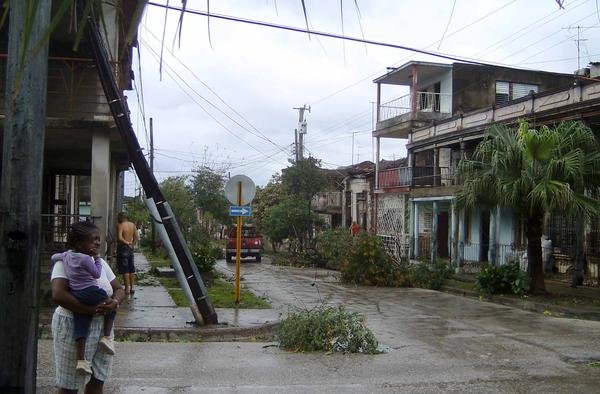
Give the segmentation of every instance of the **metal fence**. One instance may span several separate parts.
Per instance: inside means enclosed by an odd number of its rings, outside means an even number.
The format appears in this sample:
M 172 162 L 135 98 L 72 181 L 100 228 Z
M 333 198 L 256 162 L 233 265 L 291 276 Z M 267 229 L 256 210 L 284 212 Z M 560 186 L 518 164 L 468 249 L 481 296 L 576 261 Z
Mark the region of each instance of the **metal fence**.
M 415 166 L 417 167 L 402 167 L 389 169 L 380 171 L 378 175 L 379 182 L 379 186 L 383 188 L 410 186 L 445 186 L 458 184 L 457 179 L 455 175 L 456 171 L 454 167 Z
M 450 113 L 449 103 L 451 99 L 451 94 L 428 92 L 417 92 L 416 103 L 416 111 L 421 112 L 435 112 Z M 407 94 L 379 105 L 379 121 L 383 121 L 412 112 L 413 107 L 413 97 L 411 94 Z M 443 101 L 447 102 L 444 106 Z

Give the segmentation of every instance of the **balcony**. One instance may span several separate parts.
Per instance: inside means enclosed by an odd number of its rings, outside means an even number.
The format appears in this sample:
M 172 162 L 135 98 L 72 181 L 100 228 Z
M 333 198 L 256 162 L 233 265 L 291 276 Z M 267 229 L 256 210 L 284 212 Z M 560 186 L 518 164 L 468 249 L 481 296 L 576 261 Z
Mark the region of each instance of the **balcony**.
M 311 207 L 315 212 L 324 213 L 341 213 L 342 207 L 342 192 L 328 192 L 318 193 L 313 199 L 311 203 Z
M 455 174 L 455 168 L 451 167 L 443 167 L 424 166 L 420 167 L 406 167 L 394 168 L 380 171 L 378 175 L 378 184 L 380 189 L 400 187 L 423 187 L 446 186 L 454 185 L 458 184 Z
M 112 121 L 112 116 L 106 100 L 102 86 L 98 77 L 96 69 L 92 59 L 64 57 L 49 57 L 48 66 L 47 106 L 46 117 L 69 120 L 98 121 Z M 6 55 L 0 55 L 0 73 L 6 74 Z M 0 95 L 0 106 L 4 110 L 4 95 Z M 118 65 L 113 64 L 116 70 Z
M 451 94 L 426 92 L 418 92 L 416 97 L 411 94 L 399 97 L 385 103 L 379 105 L 378 112 L 378 121 L 376 129 L 376 134 L 392 137 L 407 138 L 410 130 L 415 127 L 424 126 L 428 121 L 443 119 L 451 116 Z

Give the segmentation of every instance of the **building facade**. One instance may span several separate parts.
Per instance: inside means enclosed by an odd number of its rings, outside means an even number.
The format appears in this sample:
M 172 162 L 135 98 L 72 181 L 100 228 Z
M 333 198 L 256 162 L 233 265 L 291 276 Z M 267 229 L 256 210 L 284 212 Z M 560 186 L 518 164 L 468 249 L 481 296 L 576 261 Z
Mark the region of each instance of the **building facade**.
M 76 52 L 73 48 L 76 34 L 66 16 L 52 32 L 50 38 L 47 81 L 46 118 L 44 149 L 42 207 L 42 278 L 46 278 L 50 268 L 49 256 L 54 252 L 65 248 L 67 231 L 70 224 L 80 220 L 92 220 L 100 229 L 102 240 L 101 253 L 110 259 L 115 250 L 117 213 L 121 210 L 123 193 L 123 172 L 130 166 L 125 147 L 116 128 L 91 56 L 86 49 L 85 37 Z M 126 37 L 131 28 L 135 32 L 141 13 L 136 12 L 136 2 L 118 1 L 110 4 L 103 2 L 103 16 L 105 28 L 102 32 L 120 89 L 130 90 L 132 77 L 131 64 L 132 44 L 126 41 Z M 1 74 L 6 76 L 6 63 L 8 24 L 4 24 L 0 33 L 0 69 Z M 0 110 L 5 111 L 4 96 L 0 95 Z M 58 2 L 53 3 L 53 15 L 57 10 Z
M 483 137 L 485 129 L 494 124 L 514 125 L 521 119 L 527 119 L 534 127 L 570 119 L 582 120 L 593 128 L 599 128 L 600 82 L 574 75 L 515 69 L 481 64 L 410 62 L 387 73 L 374 81 L 377 86 L 377 121 L 373 136 L 376 140 L 378 159 L 380 146 L 388 138 L 398 138 L 407 140 L 407 165 L 389 169 L 377 168 L 375 191 L 378 214 L 375 226 L 378 233 L 385 237 L 389 231 L 383 217 L 390 206 L 403 207 L 404 219 L 397 229 L 402 232 L 396 236 L 403 241 L 402 254 L 413 259 L 433 261 L 439 258 L 448 259 L 459 265 L 484 262 L 499 263 L 523 259 L 525 248 L 524 222 L 506 208 L 481 209 L 471 212 L 456 210 L 453 197 L 462 185 L 455 175 L 459 160 L 469 157 Z M 559 241 L 557 227 L 568 228 L 564 223 L 553 226 L 551 214 L 546 225 L 547 234 Z M 384 102 L 386 90 L 397 91 L 399 87 L 408 88 L 409 93 Z

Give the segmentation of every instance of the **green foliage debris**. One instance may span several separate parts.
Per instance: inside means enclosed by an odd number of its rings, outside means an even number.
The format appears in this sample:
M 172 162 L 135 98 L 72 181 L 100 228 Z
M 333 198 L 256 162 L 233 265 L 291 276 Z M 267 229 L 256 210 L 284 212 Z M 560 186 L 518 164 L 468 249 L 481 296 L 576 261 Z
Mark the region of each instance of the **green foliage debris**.
M 342 307 L 321 306 L 312 310 L 304 310 L 300 312 L 291 314 L 281 322 L 277 335 L 282 348 L 295 351 L 314 351 L 377 354 L 378 343 L 374 335 L 364 323 L 364 317 L 354 312 L 350 312 Z

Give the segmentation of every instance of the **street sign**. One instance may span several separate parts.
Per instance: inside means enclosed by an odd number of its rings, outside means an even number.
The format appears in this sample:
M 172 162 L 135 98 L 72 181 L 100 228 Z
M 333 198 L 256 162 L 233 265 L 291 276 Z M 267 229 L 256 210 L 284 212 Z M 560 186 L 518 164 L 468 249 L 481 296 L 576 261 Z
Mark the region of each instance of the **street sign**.
M 231 204 L 238 205 L 246 205 L 250 203 L 253 199 L 255 195 L 256 189 L 254 182 L 248 177 L 244 175 L 235 175 L 228 180 L 225 186 L 225 195 Z M 238 187 L 241 186 L 241 201 L 238 201 Z
M 244 175 L 237 175 L 230 178 L 225 185 L 225 196 L 233 206 L 230 206 L 230 216 L 236 216 L 237 227 L 236 232 L 236 262 L 235 285 L 235 303 L 239 304 L 241 295 L 240 272 L 242 232 L 243 217 L 247 217 L 251 215 L 251 208 L 249 205 L 255 196 L 256 188 L 254 182 L 248 177 Z
M 242 216 L 246 217 L 251 216 L 252 212 L 252 210 L 250 206 L 230 206 L 230 216 Z

